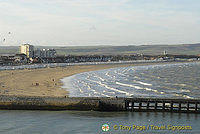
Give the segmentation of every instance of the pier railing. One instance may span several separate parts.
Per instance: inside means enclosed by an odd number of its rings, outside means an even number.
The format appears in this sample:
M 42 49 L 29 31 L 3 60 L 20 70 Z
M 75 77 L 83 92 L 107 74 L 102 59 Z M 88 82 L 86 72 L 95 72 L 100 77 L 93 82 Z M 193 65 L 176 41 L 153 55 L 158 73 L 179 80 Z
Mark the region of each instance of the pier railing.
M 191 112 L 200 113 L 200 100 L 188 99 L 156 99 L 138 98 L 125 98 L 125 107 L 126 111 L 160 111 L 177 112 Z

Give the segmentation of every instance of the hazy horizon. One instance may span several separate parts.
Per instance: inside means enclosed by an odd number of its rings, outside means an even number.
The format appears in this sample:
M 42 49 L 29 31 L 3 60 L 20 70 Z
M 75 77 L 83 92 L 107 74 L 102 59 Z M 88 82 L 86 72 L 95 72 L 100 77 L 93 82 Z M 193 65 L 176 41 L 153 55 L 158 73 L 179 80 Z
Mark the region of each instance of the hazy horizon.
M 28 44 L 33 45 L 37 47 L 41 47 L 39 46 L 43 47 L 47 46 L 48 47 L 55 47 L 53 46 L 58 47 L 102 47 L 106 46 L 104 47 L 114 46 L 112 47 L 116 46 L 120 46 L 118 47 L 123 46 L 149 46 L 147 45 L 151 46 L 149 45 L 154 46 L 166 46 L 170 45 L 168 46 L 181 45 L 191 45 L 200 44 L 199 42 L 195 43 L 190 43 L 174 44 L 144 44 L 136 45 L 138 44 L 123 45 L 118 44 L 120 45 L 108 45 L 110 44 L 106 45 L 102 44 L 103 45 L 37 45 L 28 43 L 24 43 L 17 45 L 0 45 L 1 48 L 1 46 L 6 47 L 17 47 L 23 44 Z
M 45 0 L 41 1 L 37 0 L 7 0 L 5 1 L 0 1 L 0 46 L 18 46 L 21 44 L 28 43 L 37 46 L 108 46 L 149 45 L 164 45 L 187 44 L 195 44 L 200 42 L 199 34 L 200 32 L 200 0 L 158 0 L 108 0 L 76 0 L 72 1 L 68 0 L 63 1 L 61 0 Z

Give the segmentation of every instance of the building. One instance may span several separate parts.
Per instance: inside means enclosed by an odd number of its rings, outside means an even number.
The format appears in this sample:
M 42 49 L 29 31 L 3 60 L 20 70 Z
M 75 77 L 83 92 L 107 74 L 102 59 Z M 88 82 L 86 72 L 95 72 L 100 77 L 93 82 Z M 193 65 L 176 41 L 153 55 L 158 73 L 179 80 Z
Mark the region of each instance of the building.
M 20 46 L 20 52 L 21 54 L 25 54 L 27 59 L 28 59 L 28 62 L 32 62 L 40 60 L 40 61 L 45 62 L 51 62 L 52 59 L 53 61 L 53 58 L 56 58 L 56 50 L 54 49 L 38 49 L 40 48 L 34 49 L 34 46 L 28 44 L 24 44 Z
M 16 54 L 14 57 L 14 62 L 16 63 L 20 63 L 24 64 L 27 63 L 27 58 L 25 54 Z
M 56 50 L 54 49 L 49 49 L 49 54 L 48 52 L 49 55 L 48 56 L 53 58 L 56 57 Z
M 41 50 L 40 49 L 36 49 L 34 52 L 34 56 L 35 58 L 40 57 L 41 57 Z
M 40 57 L 45 58 L 55 58 L 56 57 L 56 53 L 55 49 L 43 49 L 42 48 Z
M 26 58 L 30 58 L 29 59 L 34 57 L 34 46 L 32 45 L 26 44 L 24 44 L 20 46 L 20 53 L 22 54 L 24 54 L 28 57 Z
M 25 54 L 15 54 L 17 55 L 11 54 L 4 54 L 6 55 L 1 55 L 0 58 L 0 65 L 16 65 L 23 64 L 27 63 L 27 58 Z

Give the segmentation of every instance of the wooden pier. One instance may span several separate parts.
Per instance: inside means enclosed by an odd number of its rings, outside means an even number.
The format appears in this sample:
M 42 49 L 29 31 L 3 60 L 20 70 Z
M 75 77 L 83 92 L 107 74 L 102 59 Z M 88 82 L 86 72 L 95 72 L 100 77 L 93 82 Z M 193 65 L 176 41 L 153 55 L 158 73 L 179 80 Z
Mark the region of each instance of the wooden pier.
M 159 111 L 176 112 L 187 112 L 200 113 L 200 100 L 188 99 L 158 99 L 140 98 L 125 98 L 125 107 L 126 111 Z
M 104 97 L 48 97 L 14 96 L 9 96 L 4 95 L 0 96 L 0 109 L 15 110 L 84 110 L 105 111 L 131 111 L 129 112 L 139 111 L 143 112 L 144 111 L 150 111 L 157 112 L 155 111 L 168 112 L 179 112 L 196 113 L 200 113 L 200 99 L 178 99 L 144 98 L 126 98 Z

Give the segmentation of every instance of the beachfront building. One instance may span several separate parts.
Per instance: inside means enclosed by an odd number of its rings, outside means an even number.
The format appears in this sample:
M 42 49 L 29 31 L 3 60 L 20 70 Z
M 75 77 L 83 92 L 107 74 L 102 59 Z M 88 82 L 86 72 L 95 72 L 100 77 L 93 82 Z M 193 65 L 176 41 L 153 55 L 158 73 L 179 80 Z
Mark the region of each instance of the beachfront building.
M 34 57 L 36 58 L 37 57 L 41 57 L 41 50 L 40 49 L 36 49 L 34 52 Z
M 42 49 L 36 48 L 38 49 L 34 50 L 34 46 L 32 45 L 26 44 L 24 44 L 20 46 L 20 52 L 21 54 L 25 54 L 30 61 L 31 59 L 31 61 L 36 58 L 44 59 L 49 58 L 55 58 L 56 56 L 56 50 L 54 49 Z
M 46 58 L 55 58 L 56 57 L 56 53 L 55 49 L 42 49 L 41 52 L 41 56 L 39 57 Z
M 34 57 L 34 46 L 32 45 L 26 44 L 24 44 L 20 46 L 20 53 L 22 54 L 24 54 L 28 57 L 26 58 L 30 58 L 29 59 Z
M 34 57 L 37 58 L 35 57 L 44 58 L 55 58 L 56 57 L 56 53 L 55 49 L 45 49 L 39 50 L 41 49 L 36 49 L 34 52 Z

